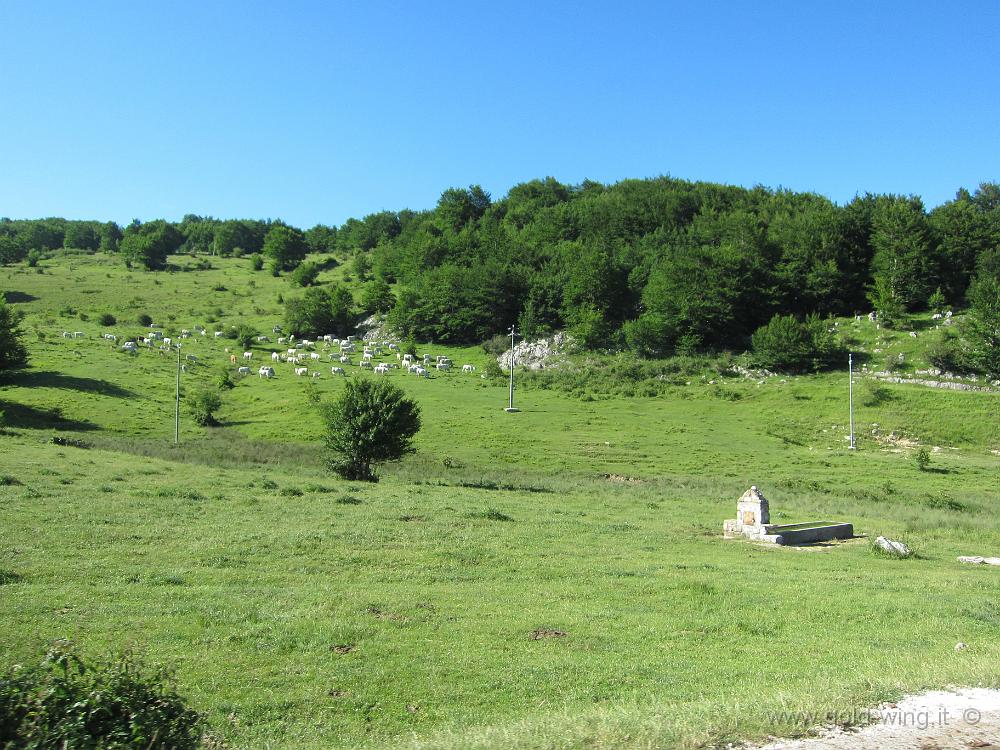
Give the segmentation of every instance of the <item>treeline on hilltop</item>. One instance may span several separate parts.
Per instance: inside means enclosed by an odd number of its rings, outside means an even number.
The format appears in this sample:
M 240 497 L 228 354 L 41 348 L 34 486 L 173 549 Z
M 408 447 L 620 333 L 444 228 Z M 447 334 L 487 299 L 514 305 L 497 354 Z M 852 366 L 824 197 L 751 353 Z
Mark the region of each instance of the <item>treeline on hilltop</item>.
M 335 227 L 318 225 L 304 232 L 279 221 L 221 220 L 188 215 L 179 223 L 156 221 L 119 228 L 116 224 L 48 219 L 32 221 L 0 220 L 0 262 L 15 262 L 60 247 L 119 252 L 128 263 L 153 269 L 164 267 L 169 253 L 252 255 L 258 270 L 266 263 L 273 273 L 296 269 L 298 283 L 314 283 L 317 264 L 300 264 L 310 251 L 354 257 L 354 275 L 368 283 L 360 303 L 369 311 L 388 312 L 391 323 L 403 336 L 450 343 L 480 342 L 516 324 L 526 337 L 568 328 L 585 347 L 630 349 L 651 355 L 748 345 L 752 333 L 779 314 L 799 317 L 853 314 L 875 308 L 889 325 L 905 312 L 924 309 L 933 298 L 937 304 L 963 305 L 977 281 L 990 299 L 1000 281 L 1000 185 L 985 183 L 928 212 L 918 197 L 866 194 L 841 207 L 819 195 L 758 187 L 750 189 L 664 177 L 606 185 L 589 181 L 569 186 L 550 178 L 519 184 L 497 201 L 479 187 L 446 190 L 432 211 L 382 211 Z

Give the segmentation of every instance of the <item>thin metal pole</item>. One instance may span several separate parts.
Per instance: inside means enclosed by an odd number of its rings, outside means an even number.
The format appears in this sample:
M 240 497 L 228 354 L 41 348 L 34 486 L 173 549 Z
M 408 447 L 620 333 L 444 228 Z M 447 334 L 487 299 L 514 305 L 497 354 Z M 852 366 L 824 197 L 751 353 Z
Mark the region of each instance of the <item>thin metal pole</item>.
M 514 406 L 513 398 L 514 390 L 514 375 L 515 353 L 514 349 L 515 345 L 515 329 L 513 325 L 510 330 L 511 340 L 511 353 L 510 370 L 509 393 L 509 410 L 513 410 Z
M 853 402 L 853 354 L 849 352 L 849 400 L 850 422 L 850 450 L 856 450 L 854 423 Z
M 180 392 L 180 348 L 177 348 L 176 378 L 175 393 L 175 417 L 174 444 L 179 446 L 179 414 Z

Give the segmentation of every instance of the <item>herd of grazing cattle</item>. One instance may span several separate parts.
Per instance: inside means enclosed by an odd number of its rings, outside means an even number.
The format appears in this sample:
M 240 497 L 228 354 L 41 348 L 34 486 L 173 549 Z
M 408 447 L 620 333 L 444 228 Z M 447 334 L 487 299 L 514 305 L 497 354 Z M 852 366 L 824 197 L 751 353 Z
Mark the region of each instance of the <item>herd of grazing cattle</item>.
M 382 375 L 398 370 L 421 377 L 430 377 L 432 369 L 441 372 L 452 371 L 453 363 L 449 357 L 441 355 L 403 353 L 398 342 L 388 340 L 374 341 L 359 340 L 354 336 L 340 339 L 331 334 L 315 340 L 282 335 L 281 326 L 274 326 L 272 333 L 277 335 L 276 344 L 286 347 L 284 351 L 274 350 L 269 351 L 270 363 L 259 366 L 256 371 L 260 379 L 270 379 L 276 376 L 275 366 L 291 363 L 294 376 L 317 378 L 323 376 L 320 370 L 310 369 L 310 365 L 318 366 L 326 355 L 333 364 L 330 368 L 330 376 L 347 376 L 346 366 L 353 366 L 357 356 L 357 367 Z M 209 337 L 208 331 L 202 326 L 181 330 L 176 336 L 165 337 L 160 326 L 153 324 L 142 335 L 126 338 L 122 345 L 118 346 L 118 334 L 104 333 L 103 338 L 111 343 L 112 347 L 133 355 L 138 355 L 141 349 L 158 351 L 162 356 L 168 352 L 179 352 L 189 338 L 196 344 L 200 337 Z M 251 350 L 242 352 L 241 358 L 227 347 L 225 352 L 239 377 L 246 377 L 252 374 L 252 363 L 256 353 Z M 197 355 L 185 354 L 182 370 L 201 361 Z M 77 331 L 62 333 L 64 338 L 85 338 L 85 333 Z M 256 337 L 257 343 L 270 347 L 271 341 L 267 335 L 260 335 Z M 475 373 L 476 367 L 466 363 L 461 369 L 463 373 Z M 224 331 L 214 331 L 213 339 L 224 338 Z

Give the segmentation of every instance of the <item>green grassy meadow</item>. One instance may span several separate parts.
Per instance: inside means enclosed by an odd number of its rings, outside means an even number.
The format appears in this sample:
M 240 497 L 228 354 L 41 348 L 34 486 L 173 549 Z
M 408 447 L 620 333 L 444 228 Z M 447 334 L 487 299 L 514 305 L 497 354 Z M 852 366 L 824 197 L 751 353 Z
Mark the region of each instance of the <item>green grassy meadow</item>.
M 137 315 L 147 312 L 169 332 L 204 324 L 210 335 L 185 340 L 183 351 L 199 357 L 181 377 L 184 393 L 214 382 L 237 345 L 210 333 L 244 321 L 267 333 L 282 319 L 279 298 L 297 294 L 285 279 L 251 271 L 247 259 L 212 259 L 213 270 L 129 273 L 116 260 L 99 255 L 64 257 L 0 271 L 0 286 L 21 311 L 33 366 L 2 381 L 0 398 L 7 428 L 0 441 L 0 655 L 4 664 L 35 660 L 53 638 L 71 638 L 84 653 L 103 656 L 132 646 L 152 662 L 174 665 L 180 690 L 228 745 L 241 748 L 694 748 L 806 731 L 805 724 L 772 715 L 782 711 L 841 712 L 922 688 L 956 685 L 1000 686 L 1000 570 L 957 564 L 956 555 L 1000 554 L 1000 395 L 858 381 L 855 393 L 860 450 L 848 451 L 847 373 L 753 379 L 693 376 L 653 397 L 581 396 L 528 384 L 516 393 L 522 413 L 505 414 L 506 385 L 479 378 L 487 356 L 480 348 L 419 347 L 479 367 L 477 374 L 388 375 L 420 403 L 424 421 L 413 456 L 386 469 L 378 485 L 342 481 L 324 471 L 318 402 L 342 388 L 325 355 L 317 379 L 296 378 L 284 362 L 271 382 L 252 375 L 224 393 L 220 428 L 197 428 L 182 409 L 181 446 L 172 447 L 175 363 L 151 350 L 128 356 L 101 338 L 101 333 L 138 334 Z M 904 561 L 873 555 L 865 539 L 803 548 L 773 548 L 721 538 L 722 525 L 749 484 L 758 484 L 771 502 L 772 522 L 850 521 L 859 536 L 882 534 L 908 542 L 918 554 Z M 916 339 L 847 320 L 838 325 L 873 369 L 903 352 L 903 369 L 919 369 L 931 322 L 918 318 Z M 284 346 L 256 345 L 253 368 Z M 917 469 L 915 447 L 932 450 L 928 471 Z M 110 329 L 95 322 L 106 311 L 120 320 Z M 52 437 L 81 441 L 86 447 L 52 444 Z M 65 339 L 62 331 L 84 331 L 87 338 Z M 376 377 L 350 366 L 347 377 Z M 342 278 L 342 265 L 319 279 Z

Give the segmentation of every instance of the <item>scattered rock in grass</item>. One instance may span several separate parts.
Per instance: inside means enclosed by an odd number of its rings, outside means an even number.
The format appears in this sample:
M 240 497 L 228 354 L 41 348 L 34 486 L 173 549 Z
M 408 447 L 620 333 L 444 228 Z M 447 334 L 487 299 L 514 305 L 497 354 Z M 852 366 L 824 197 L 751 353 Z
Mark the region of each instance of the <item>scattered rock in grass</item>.
M 1000 566 L 1000 557 L 965 556 L 960 556 L 956 559 L 961 563 L 974 564 L 978 565 L 983 564 L 993 566 Z
M 610 473 L 604 475 L 605 479 L 613 483 L 641 483 L 642 481 L 640 478 L 617 474 Z
M 904 558 L 912 556 L 913 552 L 905 543 L 889 539 L 883 536 L 878 536 L 875 541 L 875 545 L 889 555 L 895 557 Z
M 530 635 L 531 640 L 539 640 L 551 638 L 559 638 L 567 636 L 567 632 L 556 629 L 541 628 L 534 630 Z
M 352 652 L 356 648 L 354 644 L 339 644 L 331 646 L 331 651 L 338 654 L 346 654 Z
M 347 691 L 336 689 L 331 689 L 328 693 L 329 696 L 335 698 L 343 697 L 349 694 Z
M 967 644 L 963 642 L 958 642 L 955 646 L 955 651 L 958 652 L 962 651 L 968 648 Z
M 411 704 L 406 705 L 406 710 L 410 713 L 415 713 L 419 711 L 419 706 Z

